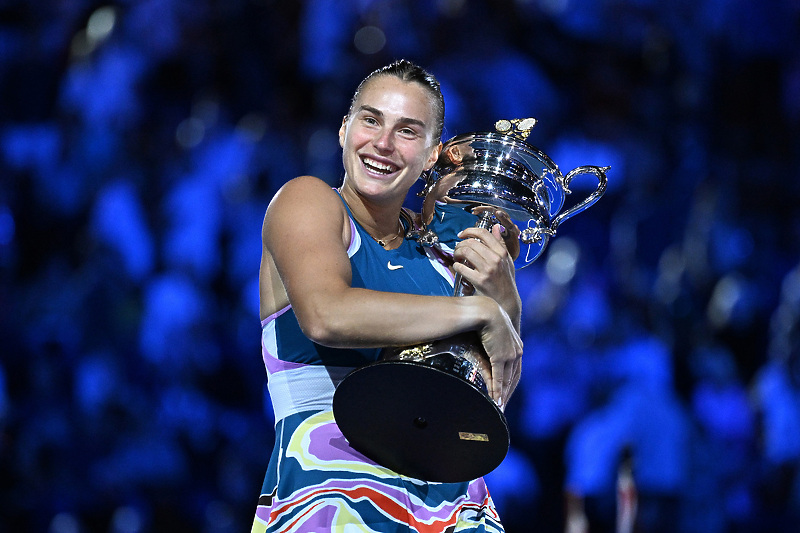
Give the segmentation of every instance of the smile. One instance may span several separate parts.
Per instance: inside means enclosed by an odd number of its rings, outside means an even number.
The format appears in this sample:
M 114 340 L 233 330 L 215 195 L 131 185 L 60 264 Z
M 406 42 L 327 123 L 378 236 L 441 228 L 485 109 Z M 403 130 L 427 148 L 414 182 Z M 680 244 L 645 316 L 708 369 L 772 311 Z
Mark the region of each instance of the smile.
M 397 171 L 400 168 L 390 163 L 384 163 L 380 162 L 368 157 L 362 157 L 362 162 L 367 169 L 373 172 L 380 174 L 387 175 Z

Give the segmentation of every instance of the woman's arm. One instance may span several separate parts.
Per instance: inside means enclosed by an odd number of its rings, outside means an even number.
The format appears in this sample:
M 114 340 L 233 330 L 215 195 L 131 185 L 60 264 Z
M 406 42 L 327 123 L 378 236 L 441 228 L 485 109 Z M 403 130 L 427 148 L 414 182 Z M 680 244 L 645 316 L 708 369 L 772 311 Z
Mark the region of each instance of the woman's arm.
M 347 213 L 339 197 L 327 184 L 313 177 L 300 177 L 286 184 L 270 203 L 263 225 L 262 298 L 279 302 L 282 296 L 274 293 L 282 287 L 304 333 L 313 341 L 330 347 L 374 347 L 401 346 L 430 341 L 470 330 L 477 330 L 492 363 L 493 374 L 489 384 L 490 394 L 501 402 L 504 396 L 503 388 L 508 382 L 509 363 L 516 361 L 521 352 L 521 341 L 512 321 L 495 299 L 482 295 L 460 298 L 445 296 L 428 296 L 383 292 L 352 287 L 350 263 L 347 253 L 350 228 Z

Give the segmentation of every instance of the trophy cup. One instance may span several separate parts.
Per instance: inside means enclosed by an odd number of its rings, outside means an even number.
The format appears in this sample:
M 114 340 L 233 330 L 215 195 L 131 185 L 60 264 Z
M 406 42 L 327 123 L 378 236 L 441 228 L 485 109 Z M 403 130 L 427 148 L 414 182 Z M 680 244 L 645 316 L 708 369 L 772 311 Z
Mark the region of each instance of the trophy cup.
M 487 394 L 486 380 L 491 366 L 475 331 L 415 346 L 384 349 L 378 362 L 354 370 L 337 386 L 333 401 L 334 419 L 352 447 L 372 460 L 403 475 L 434 482 L 461 482 L 478 478 L 494 470 L 506 456 L 511 441 L 504 413 Z M 439 158 L 425 178 L 420 230 L 414 235 L 421 244 L 452 252 L 459 232 L 470 225 L 489 228 L 500 221 L 495 215 L 497 208 L 505 212 L 514 225 L 506 242 L 518 270 L 536 261 L 562 222 L 592 206 L 605 192 L 607 167 L 581 166 L 564 175 L 545 153 L 525 141 L 537 119 L 498 120 L 494 132 L 467 133 L 446 141 Z M 599 181 L 594 191 L 571 208 L 562 209 L 573 177 L 592 173 Z M 467 296 L 473 289 L 457 275 L 454 285 L 454 296 Z

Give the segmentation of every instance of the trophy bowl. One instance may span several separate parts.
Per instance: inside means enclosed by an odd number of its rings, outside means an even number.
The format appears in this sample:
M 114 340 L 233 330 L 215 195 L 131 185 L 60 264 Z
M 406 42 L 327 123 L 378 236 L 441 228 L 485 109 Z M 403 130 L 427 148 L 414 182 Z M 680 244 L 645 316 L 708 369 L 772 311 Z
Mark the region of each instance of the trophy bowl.
M 486 206 L 501 209 L 508 214 L 519 232 L 520 252 L 515 258 L 515 268 L 520 269 L 535 261 L 541 254 L 561 223 L 590 207 L 604 194 L 607 185 L 606 172 L 609 167 L 581 166 L 564 175 L 546 153 L 526 142 L 527 134 L 535 123 L 535 119 L 501 120 L 495 125 L 499 132 L 482 132 L 459 135 L 446 142 L 436 164 L 425 177 L 426 185 L 423 191 L 422 221 L 426 231 L 425 240 L 451 241 L 453 228 L 461 231 L 477 206 Z M 575 176 L 589 174 L 597 176 L 598 184 L 592 193 L 568 209 L 564 209 L 566 195 L 571 194 L 569 186 Z M 462 218 L 455 226 L 445 223 L 446 216 Z
M 511 441 L 503 412 L 487 393 L 486 382 L 491 374 L 489 359 L 475 332 L 471 332 L 415 346 L 383 349 L 379 361 L 354 370 L 338 386 L 332 403 L 335 420 L 351 446 L 372 460 L 403 475 L 434 482 L 464 482 L 492 472 L 505 458 Z M 454 137 L 444 144 L 438 161 L 425 177 L 421 218 L 422 227 L 414 236 L 422 245 L 436 247 L 445 254 L 451 254 L 462 230 L 471 226 L 490 228 L 497 223 L 513 223 L 513 227 L 504 227 L 507 246 L 518 270 L 530 264 L 540 256 L 561 223 L 591 206 L 605 193 L 607 167 L 585 166 L 574 169 L 565 176 L 545 153 L 525 141 L 530 130 L 537 123 L 535 119 L 498 120 L 495 132 L 468 133 Z M 571 180 L 582 173 L 596 176 L 598 183 L 593 192 L 573 206 L 563 209 Z M 473 289 L 456 275 L 453 297 L 469 295 Z M 494 214 L 499 209 L 507 215 L 502 221 Z

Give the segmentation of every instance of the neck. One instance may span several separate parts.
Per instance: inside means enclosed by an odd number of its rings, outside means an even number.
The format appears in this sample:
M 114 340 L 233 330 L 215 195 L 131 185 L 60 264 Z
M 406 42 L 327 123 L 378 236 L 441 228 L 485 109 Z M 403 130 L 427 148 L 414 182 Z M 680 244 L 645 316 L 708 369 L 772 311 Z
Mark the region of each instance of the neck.
M 344 187 L 338 188 L 342 197 L 350 209 L 353 216 L 372 238 L 382 246 L 389 248 L 396 247 L 404 231 L 401 219 L 402 202 L 395 204 L 378 204 L 372 202 L 348 188 Z
M 392 235 L 397 232 L 399 218 L 402 207 L 403 198 L 390 202 L 377 202 L 361 195 L 357 192 L 343 185 L 339 191 L 354 217 L 358 220 L 360 224 L 372 234 L 379 238 Z

